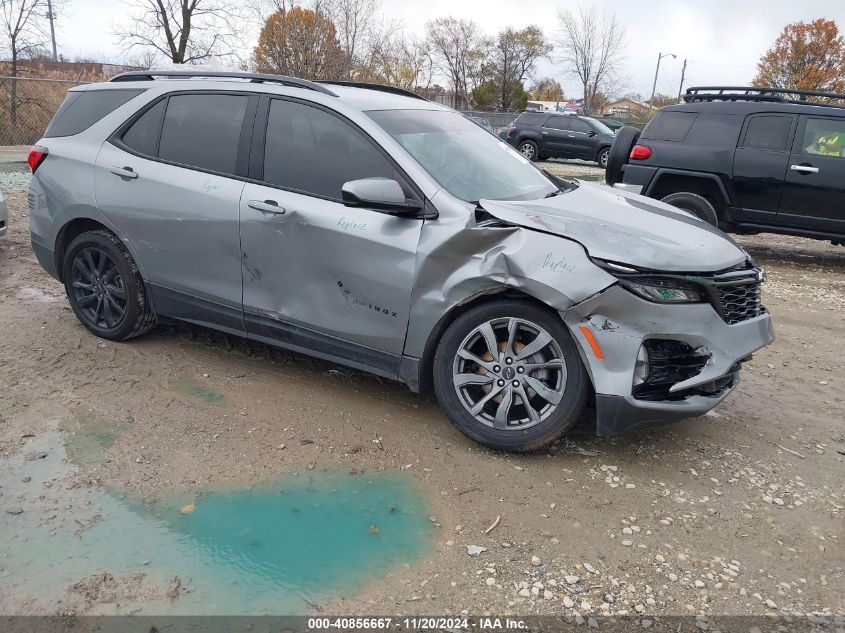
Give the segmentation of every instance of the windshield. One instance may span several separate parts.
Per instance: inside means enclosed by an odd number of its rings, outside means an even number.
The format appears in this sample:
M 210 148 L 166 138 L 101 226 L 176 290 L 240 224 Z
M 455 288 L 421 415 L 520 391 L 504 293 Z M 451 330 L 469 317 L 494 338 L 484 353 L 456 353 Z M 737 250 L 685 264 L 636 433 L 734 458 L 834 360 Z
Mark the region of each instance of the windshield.
M 593 126 L 601 133 L 609 135 L 614 135 L 615 133 L 612 129 L 605 124 L 599 120 L 591 117 L 582 117 L 593 124 Z
M 514 149 L 457 112 L 416 110 L 367 111 L 370 117 L 399 143 L 442 186 L 451 194 L 466 202 L 477 202 L 482 199 L 503 200 L 538 199 L 558 191 L 558 187 Z

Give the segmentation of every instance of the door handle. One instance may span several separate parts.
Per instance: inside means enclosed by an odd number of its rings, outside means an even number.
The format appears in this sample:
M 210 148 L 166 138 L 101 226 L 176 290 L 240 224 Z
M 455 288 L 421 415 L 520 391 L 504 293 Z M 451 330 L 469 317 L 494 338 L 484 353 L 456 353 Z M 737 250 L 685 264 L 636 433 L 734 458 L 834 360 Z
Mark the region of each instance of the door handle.
M 803 164 L 797 165 L 794 164 L 790 166 L 791 170 L 805 174 L 814 173 L 819 173 L 819 168 L 808 165 Z
M 546 135 L 550 134 L 546 131 L 542 131 L 542 133 L 541 131 L 542 135 Z
M 282 215 L 286 213 L 285 209 L 279 206 L 277 202 L 272 200 L 267 200 L 263 201 L 257 200 L 250 200 L 247 205 L 253 209 L 259 211 L 263 214 L 268 215 Z
M 134 179 L 138 178 L 138 173 L 134 171 L 131 167 L 119 167 L 116 166 L 108 168 L 110 172 L 122 178 L 129 179 Z

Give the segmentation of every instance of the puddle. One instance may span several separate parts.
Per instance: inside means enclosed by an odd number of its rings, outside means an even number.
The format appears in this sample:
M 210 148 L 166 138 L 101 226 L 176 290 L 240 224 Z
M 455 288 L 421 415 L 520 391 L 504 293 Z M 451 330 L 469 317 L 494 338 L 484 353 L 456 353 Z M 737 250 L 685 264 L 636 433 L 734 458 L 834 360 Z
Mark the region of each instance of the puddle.
M 115 422 L 92 412 L 82 412 L 74 415 L 73 422 L 62 429 L 66 431 L 65 448 L 69 460 L 82 468 L 103 462 L 103 452 L 117 441 L 121 433 L 128 429 L 128 424 Z
M 432 532 L 423 497 L 411 478 L 403 474 L 352 475 L 337 471 L 307 471 L 245 490 L 210 490 L 197 495 L 193 512 L 183 514 L 179 509 L 192 501 L 190 495 L 164 496 L 147 503 L 114 490 L 70 484 L 78 468 L 67 460 L 61 434 L 51 431 L 29 441 L 23 451 L 0 467 L 0 594 L 33 597 L 26 609 L 54 608 L 69 586 L 94 574 L 109 573 L 116 578 L 144 572 L 144 586 L 156 596 L 123 596 L 112 612 L 148 614 L 284 615 L 301 613 L 325 597 L 359 592 L 365 582 L 382 577 L 401 563 L 412 562 L 427 552 Z M 189 592 L 172 601 L 165 599 L 166 589 L 176 575 Z M 114 439 L 94 432 L 85 440 L 103 446 Z M 46 450 L 47 458 L 26 462 L 23 454 Z M 76 440 L 70 436 L 68 450 Z
M 216 392 L 201 384 L 196 381 L 189 379 L 183 379 L 172 382 L 174 387 L 180 393 L 200 400 L 208 404 L 216 406 L 223 406 L 227 404 L 227 398 L 222 394 Z

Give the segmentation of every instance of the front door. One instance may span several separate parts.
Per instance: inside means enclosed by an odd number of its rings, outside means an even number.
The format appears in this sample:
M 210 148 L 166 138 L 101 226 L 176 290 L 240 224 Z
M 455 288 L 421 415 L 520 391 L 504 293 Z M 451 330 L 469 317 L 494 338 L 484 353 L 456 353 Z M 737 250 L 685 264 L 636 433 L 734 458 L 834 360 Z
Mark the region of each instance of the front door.
M 805 226 L 809 229 L 845 234 L 845 117 L 814 117 L 802 116 L 790 158 L 779 209 L 777 222 L 797 226 Z
M 570 131 L 568 141 L 571 153 L 574 158 L 579 158 L 589 160 L 595 160 L 598 154 L 597 133 L 586 121 L 573 117 L 570 123 Z
M 385 177 L 399 180 L 410 197 L 414 195 L 389 158 L 361 130 L 326 109 L 292 100 L 272 98 L 260 108 L 250 173 L 263 184 L 247 183 L 240 204 L 243 281 L 243 300 L 247 330 L 252 336 L 338 358 L 395 373 L 407 330 L 416 253 L 423 220 L 399 217 L 368 209 L 343 206 L 340 189 L 345 182 L 362 178 Z M 267 116 L 265 137 L 262 119 Z
M 241 277 L 238 206 L 244 182 L 238 177 L 238 149 L 248 150 L 248 136 L 242 141 L 242 128 L 247 112 L 253 112 L 258 98 L 243 94 L 177 93 L 159 100 L 102 146 L 96 162 L 95 191 L 99 208 L 129 241 L 139 264 L 151 286 L 154 301 L 161 312 L 199 322 L 211 322 L 235 331 L 242 331 L 241 306 Z M 200 310 L 205 305 L 211 312 Z

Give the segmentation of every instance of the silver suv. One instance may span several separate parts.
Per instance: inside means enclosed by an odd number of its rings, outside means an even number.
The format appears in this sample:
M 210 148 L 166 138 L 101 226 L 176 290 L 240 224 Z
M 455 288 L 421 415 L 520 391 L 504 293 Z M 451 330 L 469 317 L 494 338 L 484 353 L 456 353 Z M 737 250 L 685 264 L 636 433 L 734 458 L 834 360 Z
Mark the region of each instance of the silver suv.
M 122 341 L 144 333 L 163 317 L 192 322 L 396 379 L 417 391 L 433 386 L 446 415 L 470 438 L 497 449 L 528 450 L 549 444 L 575 425 L 588 401 L 596 405 L 598 434 L 608 436 L 647 424 L 701 415 L 719 403 L 736 385 L 741 362 L 773 340 L 772 322 L 760 302 L 761 269 L 725 234 L 685 212 L 647 198 L 588 183 L 564 181 L 538 169 L 515 150 L 454 111 L 398 89 L 375 85 L 320 83 L 273 75 L 187 71 L 125 73 L 106 83 L 74 87 L 29 158 L 34 172 L 29 197 L 33 249 L 45 270 L 64 283 L 71 307 L 83 325 L 100 338 Z

